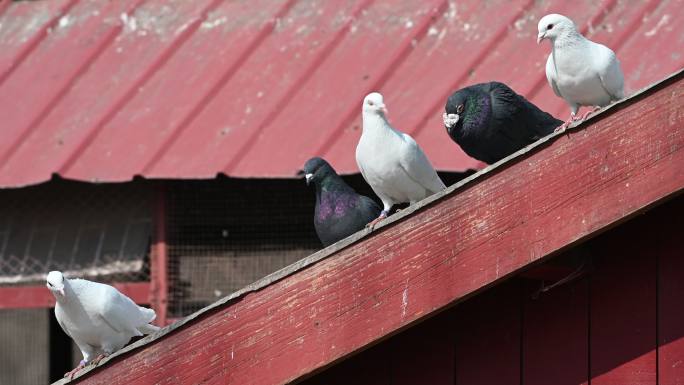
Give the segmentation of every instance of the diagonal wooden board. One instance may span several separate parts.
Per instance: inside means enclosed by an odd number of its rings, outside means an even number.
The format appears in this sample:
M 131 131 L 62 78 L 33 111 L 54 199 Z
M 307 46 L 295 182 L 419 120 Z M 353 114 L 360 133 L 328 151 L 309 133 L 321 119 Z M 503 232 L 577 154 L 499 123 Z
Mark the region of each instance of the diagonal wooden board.
M 280 384 L 295 381 L 363 349 L 569 247 L 590 238 L 675 195 L 684 188 L 684 80 L 681 72 L 606 110 L 597 117 L 565 133 L 552 135 L 393 217 L 370 235 L 365 230 L 274 274 L 129 347 L 73 380 L 86 384 L 181 383 Z

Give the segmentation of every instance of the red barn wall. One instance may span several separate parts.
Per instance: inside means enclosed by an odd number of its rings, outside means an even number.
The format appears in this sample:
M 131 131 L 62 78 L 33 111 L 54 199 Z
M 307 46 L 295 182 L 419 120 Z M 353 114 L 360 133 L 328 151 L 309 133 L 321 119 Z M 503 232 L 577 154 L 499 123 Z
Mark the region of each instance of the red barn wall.
M 592 240 L 555 258 L 571 257 L 570 252 L 588 257 L 587 273 L 573 282 L 557 287 L 534 298 L 541 285 L 541 280 L 517 277 L 476 296 L 349 359 L 336 364 L 301 383 L 307 385 L 342 384 L 383 384 L 532 385 L 625 384 L 684 384 L 684 290 L 684 249 L 681 238 L 684 221 L 684 197 L 679 197 Z

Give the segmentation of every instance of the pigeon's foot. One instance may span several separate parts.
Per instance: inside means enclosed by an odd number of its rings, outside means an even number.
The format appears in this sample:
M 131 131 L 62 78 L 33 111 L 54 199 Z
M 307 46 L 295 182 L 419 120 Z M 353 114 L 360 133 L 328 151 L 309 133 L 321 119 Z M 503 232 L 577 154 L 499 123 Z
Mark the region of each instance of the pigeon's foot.
M 554 133 L 559 132 L 564 132 L 567 128 L 573 121 L 574 120 L 570 119 L 554 129 Z
M 557 132 L 564 132 L 569 126 L 572 122 L 579 120 L 579 119 L 576 115 L 572 115 L 571 117 L 560 126 L 554 129 L 554 133 Z
M 581 118 L 582 121 L 586 120 L 590 115 L 601 109 L 601 107 L 597 106 L 594 107 L 594 108 L 584 113 Z
M 92 360 L 90 364 L 94 366 L 96 366 L 105 358 L 110 354 L 100 354 L 93 360 Z
M 86 366 L 86 362 L 83 360 L 81 360 L 78 366 L 72 370 L 66 373 L 65 373 L 64 377 L 69 377 L 70 380 L 73 379 L 73 378 L 75 374 Z
M 366 227 L 370 228 L 372 230 L 376 224 L 388 217 L 388 212 L 383 210 L 378 218 L 375 219 L 367 224 Z

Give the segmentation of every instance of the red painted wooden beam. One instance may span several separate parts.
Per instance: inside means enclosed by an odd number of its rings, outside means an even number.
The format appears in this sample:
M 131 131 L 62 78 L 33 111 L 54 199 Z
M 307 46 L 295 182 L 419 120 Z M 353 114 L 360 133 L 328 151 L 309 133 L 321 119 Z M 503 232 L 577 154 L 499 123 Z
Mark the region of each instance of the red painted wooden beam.
M 54 297 L 44 285 L 38 286 L 22 286 L 0 287 L 0 309 L 33 308 L 44 308 L 53 307 L 55 303 Z M 150 282 L 137 282 L 135 283 L 114 283 L 113 286 L 139 304 L 148 304 L 150 300 Z
M 166 204 L 165 187 L 162 183 L 159 187 L 157 194 L 157 201 L 155 205 L 155 214 L 154 218 L 155 232 L 155 236 L 151 256 L 150 270 L 151 274 L 151 305 L 157 315 L 155 324 L 165 326 L 168 324 L 167 314 L 168 298 L 168 254 L 166 234 Z
M 280 271 L 131 346 L 74 380 L 84 384 L 181 383 L 272 385 L 291 382 L 343 359 L 544 259 L 593 236 L 684 190 L 684 78 L 681 73 L 611 108 L 580 127 L 544 140 L 504 161 L 396 215 L 369 236 L 367 230 Z

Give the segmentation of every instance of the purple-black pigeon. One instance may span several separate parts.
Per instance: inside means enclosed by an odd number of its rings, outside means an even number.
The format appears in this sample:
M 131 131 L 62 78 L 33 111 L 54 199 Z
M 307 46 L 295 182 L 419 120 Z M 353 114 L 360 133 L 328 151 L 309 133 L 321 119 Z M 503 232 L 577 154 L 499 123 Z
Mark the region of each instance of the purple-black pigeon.
M 504 84 L 499 82 L 488 82 L 465 87 L 452 94 L 447 100 L 443 117 L 445 126 L 449 135 L 469 156 L 489 164 L 494 163 L 549 134 L 563 122 L 546 113 Z
M 326 160 L 316 157 L 307 161 L 302 171 L 305 176 L 307 184 L 314 183 L 316 194 L 316 201 L 314 219 L 314 224 L 317 235 L 324 246 L 328 246 L 364 228 L 366 224 L 379 216 L 381 209 L 376 202 L 365 196 L 357 194 L 355 190 L 348 186 Z

